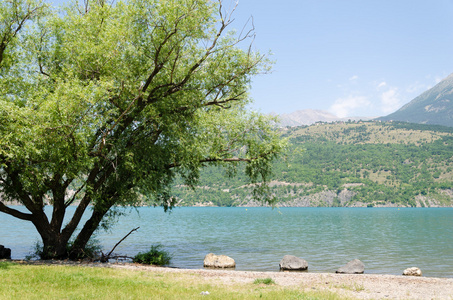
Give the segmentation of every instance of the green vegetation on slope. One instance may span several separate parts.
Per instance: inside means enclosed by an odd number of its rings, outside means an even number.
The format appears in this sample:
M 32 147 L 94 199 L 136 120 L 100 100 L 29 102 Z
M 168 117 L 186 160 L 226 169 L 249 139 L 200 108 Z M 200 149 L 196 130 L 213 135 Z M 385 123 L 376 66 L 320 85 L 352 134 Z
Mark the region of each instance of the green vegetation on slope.
M 453 128 L 439 126 L 392 122 L 387 123 L 375 122 L 351 122 L 347 123 L 321 124 L 286 129 L 281 135 L 290 139 L 291 147 L 287 160 L 275 163 L 275 181 L 271 184 L 272 192 L 278 199 L 281 206 L 374 206 L 387 205 L 410 206 L 450 206 L 452 202 L 453 157 Z M 213 205 L 220 206 L 255 205 L 250 196 L 251 188 L 243 176 L 226 180 L 222 179 L 223 173 L 215 168 L 209 168 L 202 175 L 201 185 L 193 191 L 181 185 L 175 187 L 176 194 L 180 201 L 180 205 Z

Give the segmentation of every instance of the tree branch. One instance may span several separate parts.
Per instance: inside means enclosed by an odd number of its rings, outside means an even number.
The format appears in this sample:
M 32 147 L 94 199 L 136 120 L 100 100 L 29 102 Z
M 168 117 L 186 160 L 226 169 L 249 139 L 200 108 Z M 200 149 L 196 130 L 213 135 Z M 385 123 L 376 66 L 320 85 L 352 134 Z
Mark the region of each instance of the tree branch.
M 118 245 L 122 242 L 131 234 L 135 231 L 136 231 L 141 227 L 137 227 L 133 229 L 117 243 L 115 245 L 110 252 L 106 255 L 102 254 L 101 262 L 107 262 L 111 255 Z
M 254 158 L 239 158 L 235 157 L 237 158 L 206 158 L 198 161 L 201 163 L 212 162 L 249 162 L 254 160 Z M 182 166 L 181 165 L 181 163 L 172 163 L 167 165 L 167 169 L 169 169 Z
M 29 7 L 27 7 L 27 12 L 24 16 L 20 16 L 18 11 L 16 10 L 15 14 L 15 18 L 11 23 L 6 25 L 9 26 L 8 30 L 4 34 L 0 43 L 0 66 L 3 59 L 4 50 L 5 51 L 8 44 L 16 37 L 18 33 L 22 28 L 26 21 L 32 19 L 37 11 L 43 8 L 45 6 L 39 6 L 43 3 L 41 1 L 36 7 L 32 9 Z M 12 26 L 17 23 L 17 27 L 13 30 Z
M 85 186 L 86 184 L 86 182 L 76 191 L 71 199 L 65 203 L 65 207 L 67 208 L 69 206 L 75 201 L 76 197 Z
M 26 194 L 22 185 L 22 184 L 19 179 L 19 175 L 15 172 L 9 172 L 7 167 L 4 172 L 7 173 L 12 184 L 12 187 L 14 191 L 20 199 L 22 203 L 26 206 L 27 209 L 34 213 L 37 211 L 35 205 L 29 195 Z
M 33 216 L 34 215 L 21 212 L 15 209 L 10 208 L 0 201 L 0 211 L 4 213 L 8 214 L 19 219 L 28 221 L 32 221 L 32 218 Z

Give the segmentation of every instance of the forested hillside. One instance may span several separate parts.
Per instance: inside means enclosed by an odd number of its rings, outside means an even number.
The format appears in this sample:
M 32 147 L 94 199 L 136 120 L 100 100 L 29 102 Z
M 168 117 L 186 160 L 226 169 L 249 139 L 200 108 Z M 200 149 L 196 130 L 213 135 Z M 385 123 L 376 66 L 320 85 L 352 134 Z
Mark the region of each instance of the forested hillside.
M 426 125 L 392 122 L 384 123 L 371 121 L 328 124 L 317 124 L 310 126 L 288 128 L 282 131 L 282 136 L 290 139 L 291 147 L 286 160 L 281 160 L 275 164 L 275 178 L 272 184 L 272 191 L 277 198 L 280 206 L 451 206 L 453 197 L 453 128 L 431 125 Z M 194 190 L 178 185 L 173 188 L 181 205 L 213 205 L 217 206 L 260 205 L 250 200 L 251 189 L 245 178 L 225 179 L 225 174 L 215 168 L 208 168 L 202 175 L 201 185 Z

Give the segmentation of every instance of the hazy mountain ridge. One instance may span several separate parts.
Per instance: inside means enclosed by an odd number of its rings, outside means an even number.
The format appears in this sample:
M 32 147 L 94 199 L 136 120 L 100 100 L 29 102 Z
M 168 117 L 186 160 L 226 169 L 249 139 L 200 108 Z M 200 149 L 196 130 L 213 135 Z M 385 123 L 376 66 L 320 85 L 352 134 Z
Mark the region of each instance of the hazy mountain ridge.
M 405 105 L 395 112 L 384 117 L 377 118 L 378 120 L 387 121 L 393 120 L 414 123 L 440 125 L 453 127 L 453 74 L 451 74 L 446 78 L 444 79 L 432 88 L 426 91 Z
M 298 110 L 291 113 L 283 114 L 279 114 L 279 126 L 284 127 L 291 127 L 311 125 L 318 122 L 334 122 L 343 121 L 343 122 L 360 120 L 365 121 L 374 119 L 384 121 L 398 121 L 412 123 L 438 125 L 453 127 L 453 73 L 433 87 L 418 96 L 395 112 L 386 116 L 378 117 L 350 117 L 340 118 L 327 111 L 310 109 Z
M 331 113 L 327 111 L 321 110 L 305 109 L 303 110 L 298 110 L 291 113 L 278 115 L 279 121 L 279 125 L 282 127 L 291 127 L 311 125 L 318 122 L 327 122 L 327 123 L 339 121 L 347 121 L 370 120 L 373 118 L 367 117 L 350 117 L 342 118 L 338 117 Z

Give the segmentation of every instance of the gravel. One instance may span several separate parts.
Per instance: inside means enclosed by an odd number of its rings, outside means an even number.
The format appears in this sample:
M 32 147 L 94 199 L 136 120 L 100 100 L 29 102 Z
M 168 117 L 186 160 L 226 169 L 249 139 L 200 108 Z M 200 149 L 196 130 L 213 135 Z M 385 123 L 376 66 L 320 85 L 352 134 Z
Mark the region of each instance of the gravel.
M 191 275 L 200 276 L 206 281 L 211 283 L 226 284 L 249 284 L 253 283 L 255 279 L 264 278 L 272 278 L 277 285 L 298 288 L 305 291 L 314 290 L 335 292 L 346 297 L 361 299 L 453 299 L 453 278 L 410 277 L 405 276 L 366 274 L 340 274 L 297 272 L 260 272 L 227 270 L 195 269 L 179 269 L 137 265 L 135 264 L 112 264 L 110 267 L 146 271 L 157 273 L 181 273 Z

